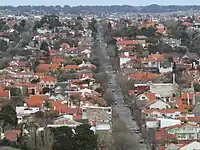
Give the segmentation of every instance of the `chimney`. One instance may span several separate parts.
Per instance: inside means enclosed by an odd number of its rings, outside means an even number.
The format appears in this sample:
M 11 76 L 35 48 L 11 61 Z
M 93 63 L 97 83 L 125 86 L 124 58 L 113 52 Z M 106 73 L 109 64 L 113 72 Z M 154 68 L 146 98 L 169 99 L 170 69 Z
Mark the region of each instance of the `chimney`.
M 188 107 L 190 104 L 189 97 L 189 93 L 187 93 L 187 95 Z
M 173 84 L 176 84 L 175 73 L 173 73 L 173 77 L 172 78 Z
M 191 88 L 194 88 L 194 84 L 195 83 L 191 82 Z

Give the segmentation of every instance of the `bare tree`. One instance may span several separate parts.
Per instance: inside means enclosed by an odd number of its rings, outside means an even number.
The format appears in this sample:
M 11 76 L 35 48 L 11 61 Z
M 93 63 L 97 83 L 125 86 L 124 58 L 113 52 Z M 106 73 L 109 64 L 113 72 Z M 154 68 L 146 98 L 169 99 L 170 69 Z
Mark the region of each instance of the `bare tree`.
M 104 100 L 106 101 L 108 105 L 112 105 L 113 101 L 114 103 L 113 93 L 112 95 L 111 91 L 106 91 L 103 96 Z
M 49 128 L 45 128 L 44 130 L 39 130 L 38 126 L 33 124 L 32 126 L 28 126 L 26 131 L 28 132 L 23 135 L 26 137 L 25 140 L 26 145 L 28 149 L 33 150 L 52 150 L 52 146 L 54 141 L 53 136 L 53 135 L 50 130 Z
M 113 143 L 114 143 L 113 145 L 113 149 L 116 150 L 137 150 L 139 149 L 139 145 L 137 145 L 136 141 L 132 138 L 131 131 L 126 127 L 125 123 L 120 120 L 118 115 L 117 115 L 114 110 L 113 113 L 113 129 L 112 133 Z
M 98 134 L 98 150 L 111 150 L 113 145 L 112 136 L 109 132 L 105 132 L 107 133 L 102 133 Z

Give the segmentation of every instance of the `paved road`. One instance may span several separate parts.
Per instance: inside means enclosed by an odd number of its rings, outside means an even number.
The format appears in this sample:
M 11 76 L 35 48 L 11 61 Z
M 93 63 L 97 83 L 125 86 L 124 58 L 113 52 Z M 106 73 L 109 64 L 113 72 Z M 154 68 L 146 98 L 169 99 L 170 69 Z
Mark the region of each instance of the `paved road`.
M 109 84 L 109 90 L 112 91 L 114 88 L 115 92 L 112 92 L 113 94 L 114 99 L 117 103 L 118 104 L 113 107 L 119 116 L 120 120 L 122 120 L 130 130 L 132 132 L 133 138 L 132 138 L 134 143 L 136 143 L 134 148 L 132 149 L 135 150 L 147 150 L 147 149 L 145 144 L 141 144 L 139 143 L 140 137 L 139 135 L 134 134 L 133 130 L 136 128 L 138 128 L 136 122 L 132 120 L 132 117 L 130 111 L 126 106 L 125 108 L 123 101 L 123 97 L 122 92 L 120 87 L 116 81 L 115 76 L 116 75 L 113 71 L 108 55 L 102 33 L 100 31 L 99 34 L 97 37 L 99 41 L 100 49 L 102 56 L 100 59 L 107 58 L 102 61 L 105 62 L 101 64 L 101 66 L 103 69 L 103 70 L 107 71 L 108 75 L 110 75 L 109 82 L 112 84 Z

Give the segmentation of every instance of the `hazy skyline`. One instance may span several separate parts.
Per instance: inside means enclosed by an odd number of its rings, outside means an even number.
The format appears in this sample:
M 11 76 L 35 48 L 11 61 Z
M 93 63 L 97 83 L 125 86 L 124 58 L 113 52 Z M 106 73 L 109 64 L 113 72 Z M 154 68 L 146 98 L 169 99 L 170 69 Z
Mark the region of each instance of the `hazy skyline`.
M 28 0 L 30 1 L 25 0 L 21 0 L 17 1 L 9 0 L 1 0 L 0 5 L 10 5 L 14 6 L 23 5 L 63 5 L 61 6 L 66 5 L 74 6 L 81 5 L 130 5 L 141 6 L 153 4 L 166 5 L 200 5 L 200 0 L 119 0 L 97 0 L 99 1 L 91 0 L 71 0 L 73 1 L 65 0 Z

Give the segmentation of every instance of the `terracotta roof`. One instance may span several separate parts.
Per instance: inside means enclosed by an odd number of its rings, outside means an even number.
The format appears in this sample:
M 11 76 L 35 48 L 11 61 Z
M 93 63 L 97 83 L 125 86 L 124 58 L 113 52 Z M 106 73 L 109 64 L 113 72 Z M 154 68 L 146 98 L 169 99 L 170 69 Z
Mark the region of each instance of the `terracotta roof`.
M 4 90 L 1 86 L 0 89 L 0 97 L 9 97 L 10 91 L 8 90 Z
M 56 64 L 59 63 L 63 63 L 64 61 L 64 59 L 63 58 L 58 56 L 54 56 L 52 59 L 52 62 Z
M 12 141 L 17 141 L 17 139 L 21 132 L 21 130 L 6 130 L 5 132 L 4 130 L 4 135 L 7 140 Z
M 192 99 L 193 99 L 193 94 L 191 93 L 181 93 L 181 99 L 189 99 L 187 98 Z
M 41 78 L 40 77 L 40 82 L 43 82 L 41 81 L 46 82 L 54 82 L 55 84 L 56 80 L 56 77 L 52 76 L 45 76 Z
M 159 77 L 159 75 L 155 73 L 145 72 L 136 72 L 138 73 L 134 73 L 130 75 L 129 74 L 129 78 L 133 80 L 153 80 Z
M 39 71 L 43 71 L 47 72 L 58 69 L 60 66 L 60 64 L 56 64 L 58 63 L 54 64 L 39 64 L 37 68 Z
M 142 61 L 149 62 L 161 62 L 165 60 L 164 54 L 152 54 L 150 55 L 146 58 L 139 59 Z
M 156 99 L 156 94 L 155 93 L 147 92 L 143 94 L 148 98 L 150 102 L 154 102 Z
M 156 131 L 155 138 L 156 141 L 158 141 L 166 139 L 176 139 L 176 135 L 168 134 L 166 130 L 162 129 L 160 131 Z
M 30 107 L 41 107 L 44 102 L 45 101 L 49 100 L 49 96 L 47 95 L 30 95 L 29 99 L 26 101 L 27 105 Z
M 73 114 L 79 114 L 79 116 L 82 112 L 82 109 L 79 107 L 69 107 L 65 104 L 61 102 L 65 102 L 63 101 L 53 101 L 52 104 L 52 106 L 54 110 L 60 112 L 58 113 Z
M 136 45 L 138 43 L 134 40 L 127 40 L 119 39 L 117 42 L 117 44 L 122 45 Z
M 68 43 L 64 42 L 65 43 L 61 43 L 60 47 L 70 47 L 70 45 Z
M 81 68 L 77 65 L 69 65 L 65 66 L 65 69 L 77 69 Z

